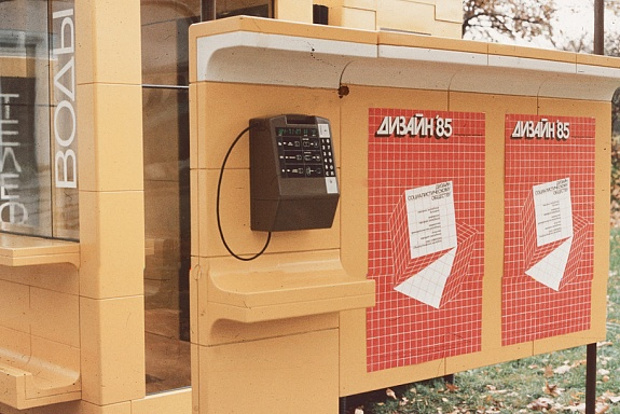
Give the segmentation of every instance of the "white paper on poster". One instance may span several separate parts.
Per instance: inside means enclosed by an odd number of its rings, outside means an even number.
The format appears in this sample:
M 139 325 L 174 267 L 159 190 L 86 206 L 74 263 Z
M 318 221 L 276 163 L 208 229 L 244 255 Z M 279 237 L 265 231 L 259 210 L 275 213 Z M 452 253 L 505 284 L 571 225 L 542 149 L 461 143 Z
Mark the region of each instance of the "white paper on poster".
M 546 286 L 559 292 L 560 287 L 567 265 L 572 245 L 573 238 L 571 237 L 565 241 L 548 255 L 526 271 L 525 273 Z
M 533 192 L 536 220 L 537 246 L 541 246 L 573 236 L 573 224 L 572 209 L 570 187 L 570 178 L 565 178 L 559 180 L 545 183 L 534 186 L 532 190 Z
M 447 281 L 451 273 L 454 262 L 457 252 L 457 248 L 454 248 L 415 275 L 411 277 L 393 289 L 435 308 L 439 309 Z
M 405 192 L 411 257 L 413 259 L 429 254 L 457 247 L 456 221 L 455 216 L 453 185 L 452 180 L 431 185 L 410 189 Z

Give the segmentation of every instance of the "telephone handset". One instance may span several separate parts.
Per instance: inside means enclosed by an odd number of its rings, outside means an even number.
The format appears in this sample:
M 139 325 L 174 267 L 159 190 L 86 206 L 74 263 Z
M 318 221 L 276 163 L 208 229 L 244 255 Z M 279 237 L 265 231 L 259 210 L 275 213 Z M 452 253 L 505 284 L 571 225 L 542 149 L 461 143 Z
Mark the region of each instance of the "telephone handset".
M 273 117 L 250 120 L 250 176 L 251 198 L 251 229 L 261 231 L 277 231 L 328 228 L 332 225 L 339 198 L 339 190 L 330 124 L 328 119 L 316 116 L 288 114 Z

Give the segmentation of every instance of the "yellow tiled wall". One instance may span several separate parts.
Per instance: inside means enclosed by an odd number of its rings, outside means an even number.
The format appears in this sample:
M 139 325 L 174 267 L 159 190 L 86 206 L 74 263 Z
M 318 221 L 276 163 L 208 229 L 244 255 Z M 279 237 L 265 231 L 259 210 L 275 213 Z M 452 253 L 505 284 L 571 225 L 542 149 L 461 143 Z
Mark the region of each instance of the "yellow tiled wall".
M 0 361 L 10 361 L 12 367 L 29 371 L 40 364 L 52 368 L 48 371 L 35 372 L 44 383 L 48 374 L 55 372 L 53 367 L 61 367 L 67 373 L 73 372 L 75 381 L 79 382 L 80 362 L 79 278 L 77 270 L 73 265 L 61 264 L 32 266 L 15 268 L 0 266 Z M 0 406 L 0 412 L 5 414 L 9 408 Z M 2 390 L 7 394 L 16 390 Z M 50 384 L 55 384 L 52 378 Z M 33 398 L 32 394 L 26 398 Z
M 11 268 L 0 266 L 0 349 L 14 351 L 22 354 L 25 362 L 30 355 L 79 371 L 79 348 L 80 344 L 79 317 L 79 290 L 77 271 L 70 265 L 57 265 L 55 266 L 36 266 L 29 268 Z
M 403 31 L 450 38 L 461 38 L 462 12 L 462 1 L 452 0 L 329 0 L 321 1 L 315 0 L 315 3 L 329 6 L 329 25 L 371 30 L 390 30 Z
M 275 7 L 274 14 L 276 19 L 283 20 L 288 20 L 302 22 L 311 23 L 313 18 L 312 11 L 312 0 L 296 0 L 293 2 L 280 0 L 275 2 Z

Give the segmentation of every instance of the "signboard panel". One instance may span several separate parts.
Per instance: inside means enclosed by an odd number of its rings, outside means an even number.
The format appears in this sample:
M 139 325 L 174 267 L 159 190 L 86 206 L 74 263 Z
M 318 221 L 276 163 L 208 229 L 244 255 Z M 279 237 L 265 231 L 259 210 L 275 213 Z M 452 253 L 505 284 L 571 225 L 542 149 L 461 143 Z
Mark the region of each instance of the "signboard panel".
M 593 275 L 593 246 L 595 154 L 595 122 L 594 118 L 520 115 L 507 114 L 505 124 L 505 246 L 502 311 L 502 343 L 508 345 L 590 329 L 591 283 Z
M 367 368 L 369 372 L 421 363 L 427 361 L 479 351 L 481 344 L 482 280 L 484 265 L 484 210 L 485 114 L 478 113 L 370 108 L 369 113 L 369 190 L 369 277 L 377 282 L 377 305 L 367 311 Z

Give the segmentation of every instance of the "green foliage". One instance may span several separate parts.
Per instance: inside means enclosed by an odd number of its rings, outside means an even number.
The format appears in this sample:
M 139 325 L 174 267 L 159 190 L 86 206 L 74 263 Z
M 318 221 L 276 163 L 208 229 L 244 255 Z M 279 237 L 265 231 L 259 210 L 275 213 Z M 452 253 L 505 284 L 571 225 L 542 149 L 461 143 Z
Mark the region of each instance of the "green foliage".
M 610 284 L 619 276 L 615 273 L 620 271 L 620 228 L 612 228 L 610 232 Z M 620 312 L 620 285 L 618 289 L 610 286 L 608 290 L 610 305 L 618 304 Z
M 617 140 L 620 135 L 620 87 L 615 92 L 612 98 L 612 129 L 613 135 Z
M 611 165 L 610 188 L 610 221 L 612 226 L 618 226 L 620 223 L 620 135 L 616 135 L 611 140 Z

